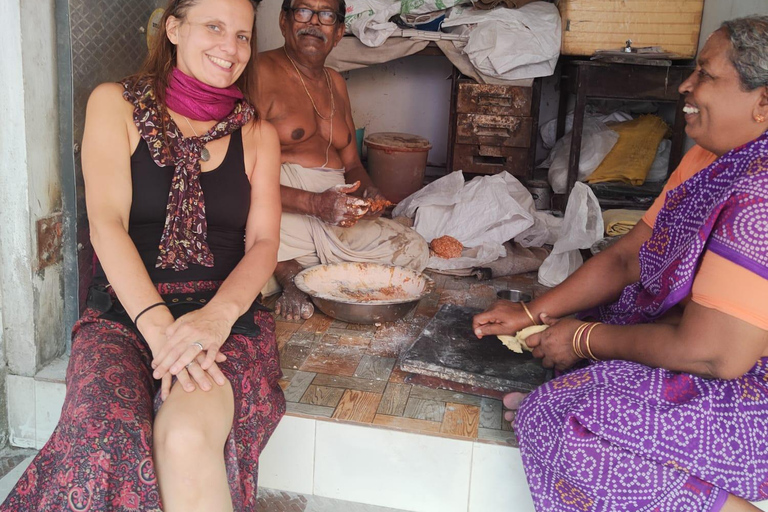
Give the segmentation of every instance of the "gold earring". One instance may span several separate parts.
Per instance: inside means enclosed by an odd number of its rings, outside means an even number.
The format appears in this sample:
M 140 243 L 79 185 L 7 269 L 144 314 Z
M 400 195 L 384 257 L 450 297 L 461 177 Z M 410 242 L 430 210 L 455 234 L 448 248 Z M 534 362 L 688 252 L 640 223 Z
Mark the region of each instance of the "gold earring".
M 762 123 L 765 122 L 766 118 L 762 114 L 758 114 L 754 116 L 754 120 L 758 123 Z

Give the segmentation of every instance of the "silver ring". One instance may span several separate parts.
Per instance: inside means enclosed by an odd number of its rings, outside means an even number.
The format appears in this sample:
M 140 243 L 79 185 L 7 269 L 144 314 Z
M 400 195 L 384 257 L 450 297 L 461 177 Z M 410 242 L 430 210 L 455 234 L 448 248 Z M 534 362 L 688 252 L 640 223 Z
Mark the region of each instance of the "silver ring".
M 203 345 L 198 341 L 191 343 L 190 346 L 195 346 L 199 347 L 200 351 L 203 351 L 204 349 Z

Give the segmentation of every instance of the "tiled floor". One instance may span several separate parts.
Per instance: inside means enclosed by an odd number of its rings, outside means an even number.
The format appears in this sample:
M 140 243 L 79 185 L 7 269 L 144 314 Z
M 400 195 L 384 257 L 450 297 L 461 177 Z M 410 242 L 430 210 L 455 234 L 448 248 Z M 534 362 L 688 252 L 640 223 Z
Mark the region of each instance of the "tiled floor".
M 537 283 L 535 273 L 483 281 L 470 277 L 461 278 L 429 273 L 436 283 L 435 290 L 423 299 L 410 314 L 398 322 L 375 325 L 348 324 L 328 317 L 318 311 L 309 320 L 289 322 L 277 317 L 277 336 L 284 376 L 281 382 L 288 404 L 288 412 L 296 415 L 376 426 L 405 431 L 496 443 L 513 443 L 514 437 L 507 422 L 502 421 L 502 406 L 500 400 L 410 384 L 409 374 L 400 370 L 397 363 L 400 353 L 408 348 L 442 305 L 449 304 L 485 308 L 495 299 L 497 290 L 512 288 L 528 290 L 537 295 L 546 289 Z

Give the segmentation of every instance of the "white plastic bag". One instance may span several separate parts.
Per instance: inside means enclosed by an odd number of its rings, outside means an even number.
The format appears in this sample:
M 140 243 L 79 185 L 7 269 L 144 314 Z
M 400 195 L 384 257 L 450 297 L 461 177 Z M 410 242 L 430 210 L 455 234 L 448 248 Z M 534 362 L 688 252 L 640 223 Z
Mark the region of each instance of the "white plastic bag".
M 376 47 L 382 45 L 398 28 L 394 23 L 387 21 L 393 16 L 400 13 L 401 7 L 401 1 L 375 0 L 347 0 L 346 14 L 345 18 L 346 32 L 355 35 L 364 44 L 370 47 Z
M 578 249 L 585 249 L 591 247 L 593 243 L 602 238 L 604 230 L 604 226 L 600 207 L 597 199 L 587 184 L 577 182 L 569 197 L 560 233 L 560 238 L 556 241 L 551 253 L 544 261 L 539 269 L 538 280 L 542 285 L 553 287 L 559 284 L 580 267 L 584 261 Z
M 582 181 L 595 170 L 614 146 L 619 138 L 619 134 L 609 128 L 603 123 L 595 118 L 585 117 L 583 124 L 582 139 L 578 175 L 577 180 Z M 549 167 L 548 180 L 554 192 L 558 194 L 566 193 L 568 167 L 571 143 L 571 133 L 558 140 L 547 159 L 542 163 L 540 167 Z
M 646 182 L 656 182 L 665 180 L 667 176 L 672 142 L 668 139 L 663 139 L 660 143 L 653 163 L 645 179 Z

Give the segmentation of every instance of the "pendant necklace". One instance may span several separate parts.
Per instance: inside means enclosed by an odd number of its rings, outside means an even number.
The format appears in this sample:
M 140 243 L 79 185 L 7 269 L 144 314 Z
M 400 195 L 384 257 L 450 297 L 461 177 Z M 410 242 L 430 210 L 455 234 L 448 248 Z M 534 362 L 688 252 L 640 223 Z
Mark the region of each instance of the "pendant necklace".
M 210 152 L 204 145 L 201 150 L 200 161 L 206 162 L 210 160 Z M 182 115 L 193 132 L 196 138 L 199 138 L 198 134 L 187 117 Z
M 325 154 L 325 163 L 320 167 L 324 167 L 328 164 L 329 158 L 329 152 L 333 138 L 333 120 L 335 112 L 335 104 L 329 71 L 324 66 L 323 70 L 325 74 L 327 84 L 330 96 L 331 110 L 330 114 L 326 116 L 321 115 L 303 79 L 302 74 L 297 65 L 289 55 L 284 45 L 283 49 L 286 56 L 293 66 L 306 93 L 309 98 L 315 112 L 320 119 L 330 121 L 330 134 L 328 143 Z

